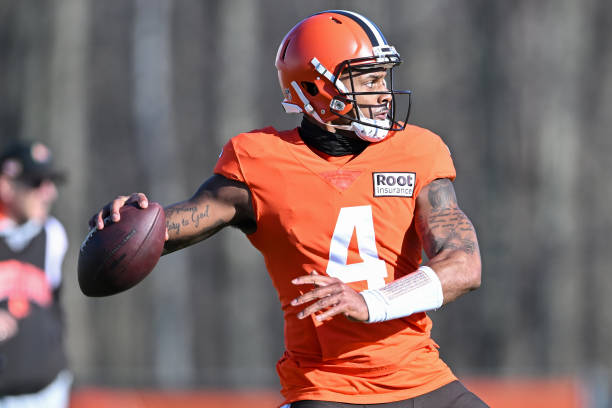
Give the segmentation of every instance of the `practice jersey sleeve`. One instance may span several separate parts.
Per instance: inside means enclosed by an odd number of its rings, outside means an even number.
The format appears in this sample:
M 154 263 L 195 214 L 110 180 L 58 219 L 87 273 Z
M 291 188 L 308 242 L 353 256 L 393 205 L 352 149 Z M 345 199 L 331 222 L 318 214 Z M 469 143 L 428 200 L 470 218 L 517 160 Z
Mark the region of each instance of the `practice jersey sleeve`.
M 425 163 L 419 167 L 421 174 L 417 174 L 418 182 L 415 194 L 416 197 L 421 189 L 437 179 L 447 178 L 454 182 L 456 176 L 456 172 L 450 150 L 448 147 L 438 135 L 428 130 L 421 128 L 419 134 L 415 138 L 422 152 L 419 162 Z
M 226 143 L 224 147 L 223 147 L 216 165 L 214 169 L 214 173 L 221 175 L 229 179 L 235 180 L 247 184 L 241 168 L 239 159 L 233 144 L 233 139 Z
M 449 178 L 450 180 L 454 180 L 456 176 L 456 172 L 451 155 L 450 150 L 440 137 L 434 134 L 435 138 L 436 153 L 434 162 L 432 168 L 432 173 L 430 177 L 430 182 L 438 178 Z

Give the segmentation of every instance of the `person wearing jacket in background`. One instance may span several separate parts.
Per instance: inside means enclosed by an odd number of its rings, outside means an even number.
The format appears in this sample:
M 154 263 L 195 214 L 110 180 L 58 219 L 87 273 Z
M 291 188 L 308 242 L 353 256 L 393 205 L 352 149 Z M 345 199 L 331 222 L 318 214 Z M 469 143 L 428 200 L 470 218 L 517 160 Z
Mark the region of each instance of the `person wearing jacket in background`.
M 47 408 L 67 408 L 73 376 L 68 369 L 64 345 L 65 326 L 60 298 L 62 279 L 62 262 L 68 246 L 66 233 L 61 223 L 49 214 L 52 205 L 58 196 L 57 183 L 64 181 L 64 174 L 53 166 L 51 152 L 44 144 L 36 142 L 16 142 L 7 148 L 0 157 L 0 408 L 42 407 Z

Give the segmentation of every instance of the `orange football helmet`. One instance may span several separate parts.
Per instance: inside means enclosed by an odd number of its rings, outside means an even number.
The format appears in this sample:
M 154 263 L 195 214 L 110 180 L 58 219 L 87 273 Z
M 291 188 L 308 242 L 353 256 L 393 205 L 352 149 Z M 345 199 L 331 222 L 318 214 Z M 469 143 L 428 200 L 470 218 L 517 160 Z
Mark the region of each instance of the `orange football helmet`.
M 354 131 L 360 138 L 373 142 L 379 141 L 385 138 L 389 131 L 396 131 L 404 129 L 410 110 L 410 90 L 393 90 L 393 68 L 399 65 L 402 61 L 399 54 L 393 46 L 389 45 L 379 28 L 367 18 L 354 12 L 341 10 L 330 10 L 315 14 L 303 20 L 291 29 L 280 44 L 276 58 L 279 80 L 284 97 L 282 104 L 287 113 L 306 113 L 321 123 L 330 125 L 330 122 L 340 117 L 350 120 L 351 125 L 331 125 L 338 128 Z M 353 74 L 360 71 L 373 69 L 387 69 L 390 86 L 386 92 L 357 92 L 353 89 L 348 89 L 340 79 L 341 75 L 348 75 L 352 88 Z M 356 103 L 355 96 L 367 94 L 391 94 L 391 102 L 386 120 L 370 119 L 363 114 Z M 403 122 L 396 120 L 396 99 L 397 95 L 408 95 L 407 111 Z

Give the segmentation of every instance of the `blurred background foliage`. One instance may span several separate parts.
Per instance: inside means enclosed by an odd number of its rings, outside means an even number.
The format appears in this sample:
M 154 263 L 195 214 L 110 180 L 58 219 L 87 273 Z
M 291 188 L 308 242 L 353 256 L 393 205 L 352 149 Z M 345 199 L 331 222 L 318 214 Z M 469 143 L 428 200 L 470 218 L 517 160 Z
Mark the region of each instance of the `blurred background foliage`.
M 226 230 L 207 242 L 163 258 L 152 275 L 136 288 L 112 298 L 90 299 L 80 294 L 75 276 L 79 246 L 88 229 L 87 220 L 99 207 L 117 195 L 141 190 L 163 205 L 185 199 L 210 175 L 222 144 L 239 132 L 273 125 L 279 129 L 296 127 L 300 118 L 283 114 L 274 61 L 280 39 L 295 23 L 316 11 L 338 8 L 358 11 L 375 21 L 404 58 L 396 82 L 415 93 L 411 122 L 439 133 L 452 150 L 458 172 L 455 185 L 460 204 L 478 229 L 483 261 L 483 287 L 432 314 L 442 355 L 459 376 L 572 376 L 605 384 L 612 364 L 612 253 L 610 249 L 612 182 L 612 137 L 612 2 L 605 0 L 488 1 L 484 0 L 373 1 L 183 0 L 0 0 L 0 144 L 18 138 L 48 142 L 71 179 L 63 188 L 54 213 L 65 223 L 72 244 L 64 267 L 69 352 L 78 383 L 132 387 L 278 387 L 274 366 L 282 351 L 282 319 L 277 298 L 260 257 L 238 230 Z

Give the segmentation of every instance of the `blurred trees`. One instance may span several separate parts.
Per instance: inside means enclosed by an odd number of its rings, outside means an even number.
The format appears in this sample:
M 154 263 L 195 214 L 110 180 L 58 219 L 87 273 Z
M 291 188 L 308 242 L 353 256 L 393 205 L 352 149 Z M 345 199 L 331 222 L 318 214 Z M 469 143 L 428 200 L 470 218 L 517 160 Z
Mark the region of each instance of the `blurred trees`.
M 607 238 L 612 225 L 611 199 L 612 139 L 609 134 L 612 106 L 611 3 L 604 0 L 483 1 L 301 1 L 92 0 L 0 0 L 0 143 L 15 138 L 40 139 L 50 144 L 71 177 L 55 210 L 68 229 L 72 245 L 65 265 L 70 353 L 80 383 L 164 386 L 276 386 L 274 365 L 282 352 L 282 322 L 278 301 L 260 257 L 238 231 L 224 231 L 210 241 L 164 258 L 150 277 L 131 291 L 108 299 L 87 299 L 79 293 L 75 277 L 78 247 L 87 230 L 86 220 L 96 209 L 116 195 L 141 190 L 165 205 L 189 196 L 211 172 L 221 146 L 235 133 L 269 125 L 281 128 L 294 127 L 299 119 L 282 113 L 274 63 L 276 49 L 285 33 L 298 21 L 316 11 L 333 8 L 352 9 L 372 18 L 404 57 L 399 85 L 413 90 L 415 103 L 411 121 L 439 133 L 451 147 L 458 171 L 456 186 L 460 203 L 479 231 L 483 261 L 483 288 L 434 313 L 435 334 L 445 358 L 458 374 L 522 375 L 589 375 L 590 371 L 612 367 L 612 355 L 608 350 L 612 337 L 612 276 L 609 272 L 612 257 Z

